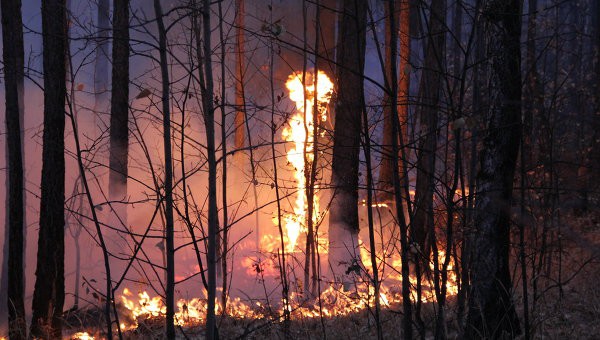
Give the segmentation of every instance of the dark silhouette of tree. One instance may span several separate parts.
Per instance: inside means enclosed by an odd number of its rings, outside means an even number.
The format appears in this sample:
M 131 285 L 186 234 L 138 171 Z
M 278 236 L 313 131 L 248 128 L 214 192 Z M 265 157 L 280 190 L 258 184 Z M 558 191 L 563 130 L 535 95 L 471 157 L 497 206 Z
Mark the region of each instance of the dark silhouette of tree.
M 438 133 L 438 118 L 442 86 L 445 68 L 446 12 L 446 0 L 433 0 L 428 24 L 429 30 L 419 91 L 419 102 L 416 109 L 420 124 L 420 139 L 418 143 L 417 158 L 417 175 L 415 193 L 415 214 L 413 224 L 413 239 L 419 246 L 427 264 L 431 248 L 431 243 L 435 242 L 433 212 L 433 196 L 435 185 L 436 152 Z
M 7 294 L 6 304 L 1 309 L 8 308 L 9 334 L 10 339 L 25 339 L 27 334 L 24 301 L 25 278 L 24 273 L 25 214 L 24 207 L 24 177 L 23 166 L 22 137 L 24 106 L 23 98 L 24 94 L 24 56 L 21 0 L 1 0 L 3 41 L 3 56 L 5 80 L 5 87 L 7 146 L 8 171 L 7 176 L 7 211 L 7 223 L 5 227 L 9 237 L 4 240 L 8 243 L 8 254 L 7 277 L 7 291 L 2 291 L 2 295 Z
M 471 245 L 471 287 L 469 301 L 469 310 L 464 337 L 469 339 L 515 337 L 520 331 L 519 321 L 511 298 L 512 284 L 509 268 L 510 214 L 514 175 L 519 149 L 521 129 L 521 82 L 520 63 L 521 1 L 516 0 L 508 1 L 485 1 L 482 8 L 483 12 L 481 17 L 491 69 L 490 76 L 491 87 L 487 131 L 480 157 L 481 166 L 477 176 L 477 190 L 475 206 L 475 229 Z
M 161 95 L 162 105 L 163 139 L 165 163 L 165 178 L 164 182 L 165 194 L 165 229 L 166 251 L 166 294 L 166 339 L 175 339 L 174 316 L 175 312 L 174 289 L 175 285 L 174 236 L 173 195 L 173 172 L 171 146 L 170 99 L 170 86 L 168 69 L 167 50 L 167 32 L 164 24 L 163 17 L 162 8 L 159 0 L 154 0 L 154 7 L 157 20 L 159 39 L 159 47 L 162 91 Z
M 340 23 L 336 56 L 337 65 L 336 72 L 337 100 L 335 104 L 335 120 L 332 173 L 333 200 L 331 204 L 329 220 L 330 264 L 337 279 L 341 279 L 345 285 L 350 283 L 347 276 L 356 266 L 361 257 L 358 251 L 358 233 L 359 229 L 358 212 L 358 180 L 362 103 L 363 92 L 362 87 L 365 52 L 367 2 L 358 0 L 344 0 L 341 5 L 340 12 Z
M 128 121 L 129 109 L 128 99 L 129 92 L 129 0 L 115 0 L 114 4 L 112 64 L 112 80 L 110 126 L 110 157 L 109 162 L 110 166 L 109 181 L 109 196 L 111 200 L 125 200 L 127 193 L 129 135 Z
M 109 16 L 110 8 L 110 0 L 98 0 L 97 5 L 97 17 L 96 54 L 94 68 L 94 112 L 97 118 L 103 116 L 107 104 L 106 102 L 108 98 L 108 81 L 109 73 L 108 69 L 109 59 L 109 51 L 108 53 L 109 39 L 108 41 L 110 26 Z M 98 118 L 97 122 L 101 122 L 103 120 Z
M 66 78 L 66 39 L 67 25 L 65 0 L 49 0 L 42 3 L 43 64 L 44 68 L 44 124 L 43 139 L 39 235 L 35 287 L 32 306 L 31 336 L 46 339 L 61 337 L 64 296 L 64 231 L 65 223 L 64 206 L 65 168 L 64 145 Z

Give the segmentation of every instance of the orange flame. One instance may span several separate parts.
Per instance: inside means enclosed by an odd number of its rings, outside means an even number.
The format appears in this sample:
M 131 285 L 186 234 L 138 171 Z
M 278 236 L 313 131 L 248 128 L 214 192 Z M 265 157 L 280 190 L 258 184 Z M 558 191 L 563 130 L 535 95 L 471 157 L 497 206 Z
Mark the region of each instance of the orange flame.
M 283 224 L 285 228 L 287 240 L 285 240 L 286 252 L 294 252 L 300 234 L 306 232 L 306 222 L 308 207 L 306 191 L 306 181 L 305 170 L 310 166 L 314 160 L 313 152 L 314 148 L 314 125 L 326 120 L 326 109 L 331 97 L 333 89 L 333 84 L 326 74 L 319 70 L 316 80 L 314 74 L 295 72 L 287 79 L 286 86 L 289 91 L 291 100 L 295 102 L 297 113 L 291 117 L 288 127 L 283 130 L 282 135 L 285 141 L 292 142 L 293 146 L 287 153 L 287 159 L 294 169 L 294 176 L 297 192 L 293 213 L 285 213 Z M 313 219 L 316 223 L 319 213 L 319 203 L 318 196 L 313 197 Z M 315 96 L 316 96 L 318 108 L 314 109 Z M 318 118 L 315 122 L 315 110 Z

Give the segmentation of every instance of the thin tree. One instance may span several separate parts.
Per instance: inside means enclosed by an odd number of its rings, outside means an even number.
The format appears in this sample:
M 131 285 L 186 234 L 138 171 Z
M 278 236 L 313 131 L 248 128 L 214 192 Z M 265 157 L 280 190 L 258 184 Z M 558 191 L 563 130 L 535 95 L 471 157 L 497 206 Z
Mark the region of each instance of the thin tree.
M 337 100 L 335 104 L 336 116 L 335 120 L 332 173 L 333 200 L 330 207 L 329 224 L 329 260 L 336 280 L 341 280 L 348 289 L 349 283 L 348 275 L 361 259 L 358 250 L 358 233 L 359 229 L 358 212 L 358 180 L 361 122 L 363 88 L 362 87 L 365 52 L 367 2 L 360 0 L 343 0 L 340 11 L 341 16 L 336 54 L 337 67 L 336 74 Z
M 67 25 L 65 0 L 49 0 L 42 3 L 43 66 L 44 70 L 44 120 L 41 185 L 40 214 L 36 277 L 32 308 L 31 336 L 45 339 L 60 338 L 62 334 L 62 316 L 64 300 L 64 231 L 65 224 L 64 205 L 65 170 L 64 145 L 66 78 L 66 37 Z
M 22 136 L 24 108 L 24 56 L 21 0 L 1 0 L 3 41 L 3 54 L 5 81 L 5 115 L 6 119 L 8 172 L 7 177 L 7 193 L 6 197 L 7 205 L 7 223 L 5 227 L 9 235 L 5 240 L 8 244 L 8 256 L 7 280 L 7 305 L 3 305 L 1 309 L 8 308 L 9 335 L 10 339 L 25 339 L 27 334 L 24 301 L 25 280 L 24 269 L 25 224 L 24 191 L 23 152 Z
M 163 140 L 165 160 L 165 178 L 164 182 L 165 194 L 165 216 L 166 264 L 166 333 L 167 339 L 175 339 L 175 334 L 174 320 L 175 308 L 174 298 L 175 276 L 174 222 L 173 211 L 173 173 L 171 145 L 170 99 L 170 90 L 167 55 L 167 32 L 164 24 L 163 17 L 162 8 L 159 0 L 154 0 L 154 6 L 158 29 L 159 37 L 159 46 L 162 92 Z
M 235 16 L 236 42 L 234 45 L 234 52 L 236 59 L 235 105 L 236 110 L 235 117 L 235 148 L 238 150 L 243 148 L 245 144 L 245 105 L 244 80 L 245 68 L 245 28 L 244 24 L 245 6 L 245 0 L 235 0 Z M 242 152 L 238 152 L 236 159 L 241 160 L 243 154 Z
M 202 36 L 199 25 L 195 24 L 196 46 L 196 51 L 200 65 L 198 69 L 201 90 L 203 115 L 207 141 L 208 175 L 209 188 L 208 195 L 208 221 L 207 270 L 208 274 L 206 330 L 207 339 L 212 340 L 218 338 L 218 334 L 215 313 L 216 283 L 216 276 L 217 256 L 216 251 L 218 227 L 218 220 L 216 184 L 217 165 L 216 158 L 214 115 L 214 84 L 212 72 L 212 64 L 210 0 L 203 0 L 202 7 L 198 8 L 194 0 L 194 18 L 200 11 L 202 20 Z
M 477 192 L 475 224 L 475 232 L 471 245 L 471 284 L 468 315 L 465 337 L 469 339 L 513 337 L 519 333 L 519 321 L 511 297 L 512 283 L 509 270 L 510 214 L 514 175 L 519 148 L 521 129 L 521 84 L 520 61 L 521 0 L 502 1 L 484 1 L 482 18 L 491 68 L 490 106 L 487 131 L 481 156 L 481 167 L 477 176 Z

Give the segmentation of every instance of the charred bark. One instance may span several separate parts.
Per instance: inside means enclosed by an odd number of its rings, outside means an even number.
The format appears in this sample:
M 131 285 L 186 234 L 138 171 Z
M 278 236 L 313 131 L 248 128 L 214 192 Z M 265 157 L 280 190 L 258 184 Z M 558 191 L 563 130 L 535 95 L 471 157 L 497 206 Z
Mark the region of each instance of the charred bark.
M 64 147 L 66 76 L 66 34 L 67 28 L 65 0 L 49 0 L 42 3 L 43 64 L 44 68 L 44 120 L 41 185 L 40 220 L 35 287 L 32 306 L 33 314 L 31 326 L 31 336 L 45 339 L 61 337 L 64 296 L 64 228 L 65 224 L 64 207 L 65 168 Z
M 21 0 L 4 0 L 1 2 L 2 18 L 4 71 L 5 79 L 5 115 L 6 119 L 8 172 L 7 173 L 7 223 L 5 227 L 9 237 L 4 239 L 8 244 L 8 253 L 3 254 L 8 257 L 7 266 L 7 290 L 2 292 L 3 296 L 7 292 L 6 298 L 1 299 L 7 304 L 2 304 L 2 310 L 8 310 L 9 330 L 9 338 L 14 339 L 25 339 L 27 334 L 24 301 L 25 280 L 24 271 L 25 219 L 24 192 L 23 150 L 22 137 L 24 106 L 23 98 L 24 92 L 24 56 Z
M 512 283 L 509 270 L 510 214 L 514 175 L 519 148 L 521 131 L 521 84 L 520 61 L 521 2 L 517 0 L 508 1 L 484 1 L 482 17 L 491 69 L 490 106 L 487 131 L 480 157 L 481 167 L 477 176 L 477 199 L 475 203 L 475 232 L 471 245 L 471 285 L 468 316 L 465 337 L 469 339 L 514 337 L 520 333 L 519 321 L 511 297 Z
M 363 91 L 362 87 L 365 51 L 367 2 L 359 0 L 346 0 L 342 2 L 340 28 L 337 47 L 337 63 L 336 72 L 337 100 L 335 104 L 336 119 L 335 124 L 332 169 L 332 186 L 334 190 L 329 219 L 330 263 L 336 280 L 340 280 L 346 285 L 350 284 L 348 275 L 360 260 L 360 255 L 358 251 L 358 233 L 359 229 L 358 212 L 358 175 L 360 143 L 362 102 Z

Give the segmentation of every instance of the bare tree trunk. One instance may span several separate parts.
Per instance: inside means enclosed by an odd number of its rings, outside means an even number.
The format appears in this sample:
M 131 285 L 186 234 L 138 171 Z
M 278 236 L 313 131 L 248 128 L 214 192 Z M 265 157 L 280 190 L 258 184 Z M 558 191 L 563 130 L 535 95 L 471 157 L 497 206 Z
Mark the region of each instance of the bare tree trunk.
M 7 138 L 7 193 L 6 197 L 7 205 L 7 223 L 5 227 L 8 235 L 4 242 L 9 246 L 4 258 L 8 257 L 7 266 L 7 295 L 1 310 L 8 308 L 9 334 L 10 339 L 25 339 L 27 334 L 24 303 L 25 277 L 24 271 L 25 259 L 25 225 L 23 147 L 22 127 L 24 112 L 24 57 L 21 0 L 2 0 L 1 5 L 2 15 L 3 51 L 5 82 L 5 111 Z
M 519 0 L 502 1 L 495 0 L 483 2 L 483 16 L 488 55 L 491 55 L 491 91 L 494 91 L 490 105 L 490 115 L 487 134 L 481 154 L 481 168 L 478 174 L 475 226 L 476 230 L 471 248 L 471 289 L 465 338 L 476 339 L 483 337 L 496 339 L 507 335 L 513 337 L 520 333 L 519 322 L 511 297 L 512 283 L 509 270 L 510 214 L 514 173 L 519 149 L 521 129 L 521 84 L 520 61 L 521 7 Z
M 386 91 L 383 98 L 383 107 L 384 121 L 383 132 L 382 155 L 382 161 L 379 173 L 379 178 L 378 189 L 383 192 L 378 196 L 384 200 L 393 196 L 391 189 L 393 186 L 393 167 L 398 165 L 394 164 L 391 152 L 391 139 L 398 136 L 393 135 L 392 109 L 391 106 L 398 103 L 392 103 L 390 94 Z M 391 22 L 391 16 L 396 16 L 398 13 L 390 13 L 390 6 L 384 6 L 385 18 L 385 54 L 384 69 L 386 82 L 391 82 L 392 44 L 397 44 L 397 41 L 392 41 Z M 399 9 L 397 5 L 398 0 L 392 0 L 395 2 L 394 7 L 397 11 Z M 389 83 L 385 86 L 389 89 Z
M 417 174 L 415 200 L 415 217 L 413 227 L 413 237 L 425 259 L 424 264 L 428 263 L 431 246 L 431 242 L 434 242 L 433 195 L 435 184 L 435 170 L 438 129 L 438 114 L 442 85 L 443 73 L 445 69 L 446 7 L 446 0 L 434 0 L 431 5 L 428 38 L 419 92 L 419 104 L 417 108 L 417 114 L 420 120 L 421 138 L 419 145 L 417 161 Z
M 128 121 L 129 103 L 128 105 L 129 90 L 129 0 L 114 0 L 113 36 L 113 49 L 111 105 L 110 120 L 110 150 L 109 197 L 111 201 L 126 201 L 127 191 L 128 163 L 129 134 Z M 127 225 L 126 206 L 122 203 L 112 203 L 117 206 L 116 210 L 121 221 Z
M 164 182 L 165 192 L 165 214 L 166 226 L 165 230 L 166 240 L 166 274 L 167 278 L 166 287 L 166 337 L 169 339 L 175 339 L 174 316 L 175 312 L 174 293 L 175 284 L 174 237 L 173 202 L 173 185 L 172 181 L 173 173 L 171 143 L 170 100 L 170 91 L 168 67 L 167 54 L 167 32 L 164 25 L 163 16 L 160 0 L 154 0 L 154 7 L 157 20 L 159 39 L 159 47 L 162 89 L 163 139 L 165 162 L 165 178 Z
M 235 104 L 236 110 L 234 123 L 235 125 L 235 149 L 239 150 L 243 148 L 245 144 L 245 101 L 244 84 L 245 62 L 245 34 L 244 30 L 245 0 L 236 0 L 235 5 L 236 11 L 235 15 L 236 37 L 236 42 L 234 45 L 234 53 L 236 57 L 236 71 L 235 94 Z M 241 151 L 237 153 L 236 159 L 241 160 L 243 154 Z
M 395 211 L 400 231 L 402 291 L 402 300 L 403 312 L 402 327 L 404 339 L 412 339 L 413 333 L 412 323 L 413 319 L 412 312 L 410 273 L 409 256 L 408 226 L 403 207 L 404 204 L 401 191 L 401 175 L 398 166 L 393 166 L 393 188 L 395 204 Z M 391 70 L 390 91 L 393 103 L 398 101 L 398 82 L 396 64 L 396 60 L 397 48 L 396 44 L 391 44 Z M 397 105 L 392 105 L 392 135 L 401 137 L 401 128 Z M 393 163 L 398 164 L 402 161 L 399 156 L 400 146 L 398 142 L 398 138 L 391 138 Z M 394 15 L 390 19 L 390 29 L 392 42 L 396 40 L 396 21 Z M 390 13 L 395 13 L 395 2 L 391 0 L 388 4 Z M 409 9 L 403 8 L 407 11 Z
M 201 73 L 201 91 L 202 97 L 203 115 L 207 139 L 208 175 L 209 188 L 208 197 L 209 210 L 208 211 L 208 235 L 207 264 L 208 276 L 206 329 L 207 339 L 212 340 L 218 338 L 218 333 L 215 315 L 216 281 L 216 266 L 217 262 L 216 253 L 218 226 L 218 219 L 216 185 L 216 168 L 214 114 L 214 90 L 211 59 L 212 55 L 211 42 L 211 31 L 210 0 L 203 0 L 201 9 L 203 29 L 203 34 L 202 41 L 200 41 L 199 26 L 196 40 L 198 51 L 202 56 L 200 68 L 203 69 L 203 76 Z
M 219 31 L 221 50 L 221 64 L 220 68 L 221 72 L 221 82 L 220 86 L 221 98 L 219 108 L 221 112 L 221 125 L 222 155 L 222 200 L 223 228 L 220 239 L 221 251 L 219 252 L 220 270 L 222 281 L 221 304 L 223 314 L 227 313 L 228 281 L 227 265 L 228 247 L 228 233 L 229 226 L 227 186 L 228 182 L 227 146 L 226 115 L 226 79 L 225 68 L 226 54 L 224 33 L 223 26 L 223 15 L 222 4 L 218 3 L 219 17 Z
M 67 28 L 65 0 L 49 0 L 42 3 L 43 58 L 44 74 L 44 120 L 40 212 L 40 222 L 35 287 L 32 306 L 33 314 L 31 328 L 31 336 L 47 339 L 61 337 L 62 329 L 62 316 L 64 300 L 64 229 L 65 223 L 64 206 L 65 169 L 64 144 L 66 78 L 66 34 Z
M 332 171 L 333 200 L 330 208 L 329 225 L 329 259 L 336 281 L 341 281 L 347 289 L 350 282 L 349 274 L 360 260 L 360 255 L 358 249 L 358 233 L 359 229 L 358 212 L 358 175 L 360 143 L 362 100 L 362 87 L 365 52 L 367 3 L 361 0 L 344 0 L 341 9 L 341 24 L 339 30 L 337 50 L 337 100 L 335 105 L 336 117 L 334 136 Z
M 94 71 L 94 113 L 98 123 L 103 121 L 100 117 L 105 112 L 101 112 L 106 108 L 108 97 L 108 79 L 109 75 L 108 66 L 109 63 L 108 58 L 109 54 L 108 49 L 108 41 L 110 26 L 109 16 L 110 8 L 110 4 L 109 0 L 98 0 L 97 7 L 97 18 L 96 57 Z M 103 124 L 97 124 L 101 129 Z
M 391 81 L 392 48 L 391 44 L 397 44 L 397 39 L 392 39 L 391 24 L 391 15 L 394 15 L 395 22 L 399 24 L 400 30 L 399 81 L 397 95 L 397 103 L 391 102 L 391 97 L 388 93 L 384 93 L 383 108 L 384 106 L 384 123 L 382 155 L 382 162 L 379 173 L 379 190 L 383 191 L 381 198 L 386 199 L 392 199 L 394 195 L 391 191 L 393 188 L 393 166 L 399 166 L 402 183 L 401 187 L 407 185 L 406 180 L 403 176 L 404 170 L 404 162 L 402 161 L 398 164 L 394 163 L 391 149 L 393 134 L 393 128 L 392 105 L 396 105 L 400 122 L 401 136 L 401 142 L 399 146 L 402 157 L 408 157 L 407 151 L 403 146 L 408 140 L 408 119 L 410 72 L 410 7 L 409 0 L 395 0 L 396 13 L 390 13 L 389 6 L 385 6 L 385 69 L 387 81 Z M 406 213 L 406 204 L 403 208 Z M 398 34 L 394 33 L 397 38 Z

